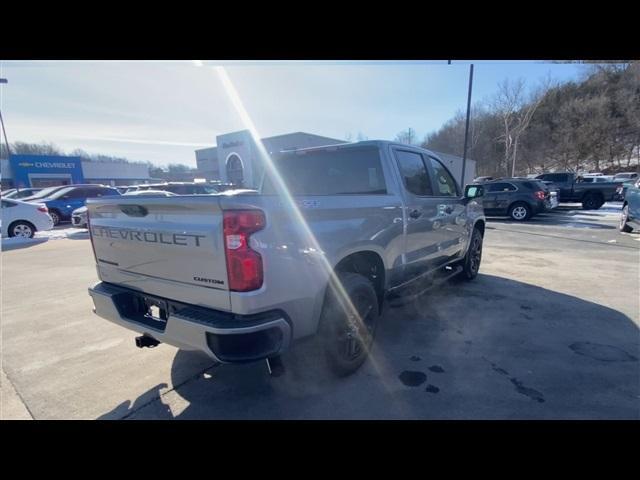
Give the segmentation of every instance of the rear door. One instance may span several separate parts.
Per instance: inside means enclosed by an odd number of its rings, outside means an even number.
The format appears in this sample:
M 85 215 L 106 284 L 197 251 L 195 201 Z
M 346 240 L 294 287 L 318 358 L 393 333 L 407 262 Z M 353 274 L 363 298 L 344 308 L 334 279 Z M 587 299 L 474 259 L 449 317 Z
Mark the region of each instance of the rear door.
M 101 280 L 170 299 L 178 299 L 183 302 L 217 309 L 230 310 L 230 301 L 227 283 L 227 273 L 222 228 L 222 214 L 216 197 L 173 196 L 169 197 L 122 196 L 113 198 L 106 197 L 87 201 L 91 236 Z
M 83 206 L 84 206 L 85 200 L 88 197 L 86 196 L 91 194 L 91 189 L 83 187 L 77 187 L 79 188 L 74 188 L 64 195 L 59 199 L 59 205 L 61 212 L 64 216 L 70 216 L 73 211 L 74 210 Z

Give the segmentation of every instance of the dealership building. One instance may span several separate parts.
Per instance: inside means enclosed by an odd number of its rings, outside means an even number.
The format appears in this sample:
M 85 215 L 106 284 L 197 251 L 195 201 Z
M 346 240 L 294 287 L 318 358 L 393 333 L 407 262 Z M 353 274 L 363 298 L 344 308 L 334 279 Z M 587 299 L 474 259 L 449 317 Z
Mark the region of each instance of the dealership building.
M 142 164 L 90 161 L 84 160 L 80 157 L 68 156 L 38 155 L 10 155 L 9 159 L 0 159 L 0 165 L 2 176 L 2 188 L 18 187 L 23 188 L 31 187 L 40 188 L 52 186 L 71 184 L 96 183 L 113 186 L 138 184 L 150 181 L 148 165 Z
M 260 160 L 259 150 L 257 144 L 248 130 L 245 130 L 216 136 L 216 146 L 195 151 L 198 175 L 203 178 L 241 185 L 246 188 L 257 188 L 264 172 L 264 166 Z M 302 132 L 296 132 L 287 134 L 263 138 L 261 141 L 266 151 L 270 154 L 282 151 L 349 143 L 343 140 Z M 457 156 L 435 152 L 437 153 L 459 182 L 462 172 L 462 158 Z M 471 182 L 475 176 L 475 161 L 468 159 L 465 174 L 465 184 Z

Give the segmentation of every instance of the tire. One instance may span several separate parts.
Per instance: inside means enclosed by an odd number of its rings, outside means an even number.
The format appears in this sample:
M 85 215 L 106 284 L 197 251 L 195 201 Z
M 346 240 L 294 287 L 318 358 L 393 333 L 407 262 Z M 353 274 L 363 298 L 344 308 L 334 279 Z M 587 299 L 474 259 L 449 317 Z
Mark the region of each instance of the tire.
M 474 228 L 471 238 L 468 250 L 461 264 L 463 269 L 459 276 L 461 279 L 469 281 L 474 279 L 478 274 L 482 256 L 483 237 L 482 234 L 478 228 Z
M 61 219 L 60 214 L 55 210 L 50 210 L 49 213 L 53 221 L 53 226 L 57 226 L 60 223 Z
M 604 202 L 603 198 L 600 195 L 591 193 L 585 196 L 582 201 L 582 208 L 585 210 L 597 210 L 603 206 Z
M 354 373 L 365 361 L 369 354 L 373 341 L 380 314 L 378 300 L 374 287 L 366 277 L 353 273 L 343 273 L 338 275 L 344 292 L 362 319 L 360 323 L 343 309 L 336 293 L 330 288 L 327 295 L 321 316 L 317 339 L 324 354 L 329 370 L 336 376 L 343 377 Z
M 620 221 L 619 226 L 619 230 L 622 232 L 629 233 L 633 231 L 633 228 L 627 224 L 628 218 L 628 213 L 629 209 L 628 205 L 624 205 L 622 212 Z
M 27 238 L 33 238 L 36 231 L 35 226 L 29 222 L 21 220 L 13 222 L 8 229 L 8 234 L 10 237 Z
M 517 202 L 509 207 L 508 214 L 511 219 L 517 221 L 525 221 L 529 219 L 532 215 L 532 209 L 527 203 L 523 202 Z

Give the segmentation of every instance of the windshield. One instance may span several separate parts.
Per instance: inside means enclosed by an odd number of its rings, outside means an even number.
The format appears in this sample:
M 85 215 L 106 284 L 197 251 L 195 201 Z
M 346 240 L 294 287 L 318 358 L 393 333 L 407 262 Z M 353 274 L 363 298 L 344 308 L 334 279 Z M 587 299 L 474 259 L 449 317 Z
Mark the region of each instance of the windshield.
M 55 187 L 51 187 L 45 188 L 32 196 L 29 198 L 35 199 L 44 198 L 50 196 L 51 194 L 65 187 L 59 186 L 53 186 Z
M 66 187 L 50 195 L 50 198 L 54 199 L 58 199 L 60 198 L 74 189 L 76 187 Z

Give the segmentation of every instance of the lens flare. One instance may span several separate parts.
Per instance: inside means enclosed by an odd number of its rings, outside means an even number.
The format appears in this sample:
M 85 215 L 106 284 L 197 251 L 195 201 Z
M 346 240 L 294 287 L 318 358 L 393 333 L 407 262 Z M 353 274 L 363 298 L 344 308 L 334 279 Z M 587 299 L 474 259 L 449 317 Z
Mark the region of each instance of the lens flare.
M 259 155 L 263 161 L 267 171 L 273 181 L 275 190 L 283 201 L 284 206 L 302 228 L 308 251 L 314 251 L 329 279 L 328 287 L 337 299 L 341 307 L 349 319 L 357 324 L 358 328 L 366 329 L 360 316 L 327 258 L 290 192 L 271 157 L 262 143 L 261 138 L 256 128 L 226 70 L 224 66 L 216 66 L 215 70 L 233 106 L 245 127 L 250 133 L 258 150 Z M 381 365 L 369 355 L 369 360 L 378 372 L 382 373 Z M 384 385 L 388 391 L 388 386 Z

